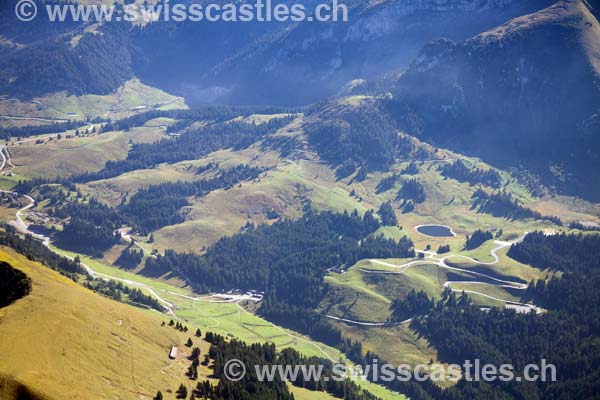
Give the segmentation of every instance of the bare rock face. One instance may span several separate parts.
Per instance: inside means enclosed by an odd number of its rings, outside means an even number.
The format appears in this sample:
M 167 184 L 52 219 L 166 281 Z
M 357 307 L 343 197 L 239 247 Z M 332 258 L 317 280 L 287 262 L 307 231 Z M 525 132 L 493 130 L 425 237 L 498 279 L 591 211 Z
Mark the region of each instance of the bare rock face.
M 561 1 L 542 11 L 514 19 L 496 28 L 459 43 L 443 40 L 427 45 L 399 81 L 394 92 L 394 103 L 410 110 L 411 117 L 418 116 L 422 121 L 421 134 L 440 144 L 480 154 L 497 164 L 510 165 L 519 159 L 540 174 L 551 178 L 556 185 L 567 187 L 579 194 L 593 196 L 600 194 L 600 184 L 584 172 L 592 166 L 599 167 L 600 131 L 593 132 L 600 109 L 600 25 L 584 2 L 574 1 Z

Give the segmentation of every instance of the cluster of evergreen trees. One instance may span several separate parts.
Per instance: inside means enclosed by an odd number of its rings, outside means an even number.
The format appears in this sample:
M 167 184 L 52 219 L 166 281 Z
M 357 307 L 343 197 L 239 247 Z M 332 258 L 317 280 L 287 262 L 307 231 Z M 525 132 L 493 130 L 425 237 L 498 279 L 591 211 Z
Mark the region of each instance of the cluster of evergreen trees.
M 114 300 L 130 304 L 138 307 L 147 308 L 151 308 L 161 312 L 164 311 L 164 308 L 157 299 L 150 295 L 146 295 L 139 289 L 135 288 L 131 288 L 118 281 L 98 279 L 94 279 L 84 282 L 84 286 L 89 289 L 94 291 Z
M 171 319 L 169 322 L 169 326 L 181 332 L 188 332 L 188 327 L 182 324 L 178 321 L 176 322 Z
M 74 280 L 80 274 L 87 274 L 85 269 L 75 260 L 70 260 L 55 253 L 38 240 L 29 235 L 22 237 L 14 232 L 14 228 L 10 226 L 6 226 L 4 231 L 0 231 L 0 244 L 12 248 L 32 261 L 38 262 Z
M 398 180 L 399 179 L 399 175 L 394 174 L 390 175 L 390 176 L 382 178 L 380 182 L 378 184 L 376 188 L 376 191 L 378 194 L 383 193 L 393 188 Z
M 30 125 L 19 127 L 8 127 L 0 128 L 0 139 L 19 138 L 23 138 L 51 133 L 58 133 L 79 128 L 84 124 L 80 121 L 67 121 L 65 122 L 55 123 L 40 125 Z M 101 120 L 95 120 L 93 122 L 98 122 Z
M 414 162 L 410 162 L 402 171 L 401 173 L 407 175 L 415 175 L 419 173 L 419 169 L 417 164 Z
M 465 250 L 471 250 L 477 248 L 487 241 L 492 239 L 493 235 L 491 232 L 478 229 L 469 236 L 468 234 L 467 239 L 465 245 Z
M 346 400 L 375 400 L 376 397 L 360 388 L 353 382 L 347 379 L 340 379 L 334 374 L 332 361 L 320 358 L 303 356 L 293 349 L 286 348 L 278 352 L 273 344 L 254 344 L 250 345 L 234 339 L 228 341 L 222 336 L 208 332 L 205 339 L 211 343 L 209 357 L 214 360 L 214 369 L 215 377 L 219 379 L 219 383 L 214 385 L 207 381 L 199 382 L 193 394 L 200 398 L 229 400 L 248 399 L 294 399 L 293 395 L 289 391 L 286 383 L 277 373 L 271 381 L 258 379 L 254 366 L 283 365 L 293 368 L 297 366 L 322 366 L 322 371 L 320 379 L 304 380 L 300 372 L 297 379 L 289 383 L 295 386 L 304 388 L 311 391 L 324 391 L 337 398 L 342 398 Z M 239 382 L 232 382 L 224 375 L 225 363 L 232 359 L 239 359 L 247 368 L 247 373 Z
M 423 185 L 416 179 L 411 179 L 403 183 L 402 187 L 398 190 L 396 198 L 397 199 L 402 201 L 403 212 L 406 213 L 411 212 L 414 208 L 415 204 L 423 203 L 425 201 L 426 197 L 425 191 Z
M 422 291 L 416 292 L 413 288 L 405 298 L 398 298 L 393 301 L 390 307 L 391 314 L 389 318 L 389 322 L 401 322 L 419 315 L 426 315 L 434 306 L 435 302 L 431 299 Z
M 496 171 L 492 169 L 469 168 L 462 160 L 458 160 L 452 163 L 448 163 L 439 167 L 440 172 L 444 177 L 455 179 L 461 182 L 467 182 L 471 185 L 482 184 L 496 189 L 500 187 L 502 183 L 501 175 Z
M 126 204 L 122 205 L 119 209 L 124 218 L 142 234 L 147 234 L 162 227 L 183 222 L 185 218 L 178 212 L 181 208 L 188 205 L 187 197 L 196 196 L 201 197 L 216 189 L 227 189 L 242 181 L 256 178 L 262 170 L 243 165 L 239 165 L 223 172 L 213 179 L 188 182 L 174 182 L 155 185 L 139 190 Z
M 120 240 L 120 236 L 116 230 L 123 225 L 123 219 L 111 208 L 102 204 L 92 198 L 88 203 L 71 203 L 59 208 L 57 207 L 50 210 L 49 214 L 58 218 L 69 219 L 67 223 L 63 226 L 63 230 L 57 233 L 56 237 L 58 245 L 63 248 L 94 256 L 100 256 L 106 250 L 115 244 Z
M 530 218 L 540 220 L 546 220 L 562 227 L 562 221 L 556 216 L 545 216 L 538 212 L 521 205 L 513 197 L 511 193 L 504 191 L 489 194 L 479 188 L 472 196 L 473 202 L 473 208 L 477 208 L 481 212 L 487 213 L 497 217 L 501 217 L 509 219 L 523 219 Z
M 144 254 L 142 249 L 137 250 L 131 245 L 123 251 L 115 262 L 115 264 L 123 268 L 132 269 L 139 265 L 143 258 Z
M 387 226 L 397 226 L 398 222 L 391 202 L 388 201 L 381 204 L 380 209 L 379 207 L 378 213 L 380 217 L 382 225 Z
M 5 307 L 17 300 L 27 295 L 31 292 L 32 286 L 31 279 L 23 272 L 14 268 L 8 262 L 0 261 L 0 308 Z
M 542 269 L 550 268 L 566 272 L 588 272 L 595 269 L 600 269 L 600 235 L 594 234 L 568 234 L 546 235 L 542 232 L 536 231 L 526 235 L 522 241 L 513 245 L 508 252 L 508 256 L 520 262 Z
M 572 229 L 576 229 L 582 231 L 590 232 L 595 231 L 600 231 L 600 226 L 590 225 L 585 225 L 580 222 L 578 222 L 574 221 L 569 224 L 569 228 Z
M 450 252 L 450 245 L 446 244 L 447 245 L 440 245 L 437 251 L 437 254 L 444 254 Z

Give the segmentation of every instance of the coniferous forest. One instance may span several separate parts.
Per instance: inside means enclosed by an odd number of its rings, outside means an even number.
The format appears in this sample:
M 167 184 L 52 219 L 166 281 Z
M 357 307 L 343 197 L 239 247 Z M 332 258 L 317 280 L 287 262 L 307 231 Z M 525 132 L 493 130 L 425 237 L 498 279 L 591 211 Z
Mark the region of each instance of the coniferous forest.
M 334 346 L 343 344 L 339 333 L 320 315 L 313 311 L 328 291 L 323 279 L 328 269 L 345 265 L 351 265 L 363 258 L 398 258 L 414 256 L 411 241 L 403 237 L 400 241 L 369 236 L 379 228 L 380 224 L 370 211 L 361 217 L 357 212 L 340 214 L 325 212 L 318 213 L 310 210 L 300 219 L 278 221 L 271 225 L 262 225 L 219 241 L 207 249 L 206 253 L 201 256 L 167 250 L 164 255 L 146 259 L 145 272 L 152 274 L 162 274 L 172 271 L 184 277 L 199 291 L 240 289 L 266 291 L 260 313 L 272 321 L 303 332 Z
M 594 398 L 600 390 L 597 366 L 600 361 L 600 348 L 597 342 L 597 335 L 600 330 L 600 302 L 598 261 L 600 257 L 600 235 L 544 235 L 539 231 L 526 236 L 523 242 L 513 245 L 508 256 L 535 266 L 563 272 L 561 276 L 555 276 L 547 282 L 532 282 L 525 296 L 546 308 L 547 312 L 522 314 L 510 310 L 493 308 L 487 312 L 472 304 L 468 297 L 446 290 L 439 301 L 428 300 L 422 291 L 392 304 L 392 315 L 402 319 L 410 310 L 421 316 L 413 321 L 412 326 L 436 347 L 444 361 L 460 363 L 464 360 L 478 358 L 484 363 L 499 365 L 506 363 L 514 365 L 516 375 L 526 364 L 539 364 L 543 358 L 556 366 L 557 382 L 496 382 L 484 384 L 477 388 L 476 384 L 462 381 L 454 387 L 437 394 L 435 398 L 454 399 L 483 398 L 522 398 L 571 399 L 575 392 L 579 398 Z

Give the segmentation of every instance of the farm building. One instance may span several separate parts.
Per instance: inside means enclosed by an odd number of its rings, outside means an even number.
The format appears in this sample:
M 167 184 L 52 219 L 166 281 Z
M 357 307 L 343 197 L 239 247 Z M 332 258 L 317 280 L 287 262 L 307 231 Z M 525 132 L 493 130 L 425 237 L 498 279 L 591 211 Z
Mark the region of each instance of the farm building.
M 169 354 L 169 358 L 174 359 L 176 359 L 178 350 L 176 346 L 172 346 L 172 347 Z

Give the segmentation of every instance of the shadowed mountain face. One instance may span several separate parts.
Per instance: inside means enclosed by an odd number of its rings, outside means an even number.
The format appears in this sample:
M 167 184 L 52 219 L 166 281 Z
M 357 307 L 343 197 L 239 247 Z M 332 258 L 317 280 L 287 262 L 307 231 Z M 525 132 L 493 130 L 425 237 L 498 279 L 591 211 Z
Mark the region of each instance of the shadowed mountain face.
M 14 96 L 26 97 L 64 90 L 78 94 L 90 93 L 101 94 L 108 93 L 133 76 L 138 76 L 145 83 L 185 97 L 189 103 L 255 103 L 289 105 L 307 104 L 335 94 L 349 81 L 358 78 L 371 78 L 390 71 L 405 69 L 427 42 L 441 37 L 462 40 L 495 26 L 511 18 L 542 8 L 550 0 L 453 0 L 441 2 L 432 0 L 349 2 L 349 22 L 325 23 L 308 22 L 296 24 L 284 23 L 245 22 L 185 23 L 159 22 L 132 28 L 123 23 L 107 24 L 84 31 L 85 25 L 73 23 L 49 24 L 41 19 L 31 23 L 19 23 L 14 16 L 14 0 L 0 4 L 0 35 L 15 46 L 0 48 L 4 56 L 0 63 L 0 90 Z M 309 11 L 317 1 L 303 1 Z M 82 40 L 71 40 L 82 35 Z
M 475 1 L 391 1 L 356 2 L 350 6 L 349 22 L 327 23 L 301 23 L 257 43 L 252 44 L 238 54 L 218 65 L 205 76 L 204 83 L 218 82 L 219 87 L 228 87 L 227 94 L 222 98 L 227 102 L 258 103 L 272 103 L 289 105 L 306 104 L 336 94 L 345 83 L 357 78 L 372 78 L 387 72 L 406 68 L 426 43 L 441 37 L 462 40 L 495 26 L 511 18 L 542 8 L 548 1 L 479 0 Z
M 393 109 L 407 131 L 426 137 L 437 144 L 476 154 L 502 166 L 525 166 L 558 186 L 588 197 L 598 198 L 600 190 L 597 174 L 591 173 L 600 167 L 598 152 L 600 146 L 600 25 L 586 5 L 579 1 L 562 1 L 542 11 L 515 19 L 501 26 L 461 43 L 440 40 L 427 46 L 404 75 L 400 77 L 394 90 Z

